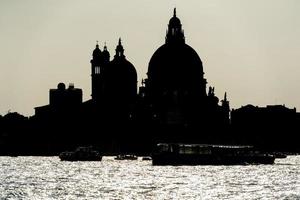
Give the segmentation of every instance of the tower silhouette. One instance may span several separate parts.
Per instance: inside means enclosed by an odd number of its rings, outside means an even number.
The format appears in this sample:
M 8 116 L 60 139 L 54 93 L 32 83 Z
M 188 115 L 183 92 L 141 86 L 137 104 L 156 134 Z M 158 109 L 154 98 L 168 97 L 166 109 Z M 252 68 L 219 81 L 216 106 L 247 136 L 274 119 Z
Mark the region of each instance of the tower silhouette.
M 92 60 L 90 61 L 91 65 L 91 69 L 92 89 L 92 95 L 91 93 L 92 99 L 96 102 L 98 102 L 101 96 L 103 96 L 104 84 L 105 69 L 109 63 L 110 59 L 110 55 L 108 51 L 107 50 L 106 44 L 105 44 L 103 52 L 99 49 L 99 45 L 97 41 L 96 47 L 93 52 L 92 56 L 93 56 Z
M 112 106 L 116 108 L 122 106 L 125 110 L 131 105 L 135 103 L 135 99 L 137 95 L 137 73 L 135 68 L 126 58 L 124 54 L 124 49 L 120 38 L 116 47 L 115 52 L 114 58 L 109 64 L 104 74 L 104 93 L 107 104 L 113 104 Z

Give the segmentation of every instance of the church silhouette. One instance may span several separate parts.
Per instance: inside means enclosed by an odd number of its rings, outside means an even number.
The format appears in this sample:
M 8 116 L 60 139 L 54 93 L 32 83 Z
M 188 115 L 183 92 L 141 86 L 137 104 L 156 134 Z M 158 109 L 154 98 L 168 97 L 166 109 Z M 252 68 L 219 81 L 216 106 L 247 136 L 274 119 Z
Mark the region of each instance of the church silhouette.
M 208 93 L 206 92 L 207 82 L 204 76 L 202 61 L 196 51 L 185 42 L 184 31 L 180 20 L 176 15 L 176 8 L 174 12 L 169 22 L 164 44 L 155 51 L 149 62 L 147 78 L 142 81 L 142 85 L 137 92 L 137 73 L 133 64 L 126 59 L 122 42 L 120 37 L 112 61 L 106 46 L 101 50 L 97 42 L 92 54 L 91 69 L 92 98 L 81 104 L 72 103 L 71 109 L 69 103 L 79 101 L 82 97 L 74 94 L 76 90 L 72 87 L 73 99 L 69 98 L 65 99 L 68 95 L 54 96 L 50 92 L 50 99 L 58 98 L 53 102 L 60 101 L 67 106 L 60 108 L 50 102 L 47 108 L 74 116 L 78 113 L 85 118 L 77 121 L 84 122 L 82 127 L 75 130 L 89 130 L 87 136 L 93 141 L 102 140 L 109 141 L 120 149 L 129 149 L 137 144 L 147 144 L 142 146 L 150 149 L 154 142 L 212 142 L 217 139 L 215 131 L 228 129 L 230 108 L 226 95 L 219 106 L 219 99 L 215 96 L 213 87 L 209 87 Z M 49 117 L 49 111 L 42 107 L 38 107 L 34 109 L 36 118 Z M 211 134 L 203 133 L 204 130 L 210 130 Z M 57 91 L 61 90 L 59 85 Z M 78 88 L 76 93 L 80 93 Z M 69 88 L 66 92 L 70 93 Z
M 27 154 L 49 154 L 58 153 L 67 149 L 72 149 L 77 146 L 92 145 L 100 148 L 104 154 L 110 155 L 121 153 L 149 154 L 155 144 L 160 142 L 232 144 L 250 144 L 266 150 L 285 150 L 294 151 L 299 149 L 294 142 L 297 135 L 290 130 L 298 128 L 300 116 L 295 109 L 289 109 L 284 106 L 269 106 L 261 108 L 250 105 L 231 111 L 226 93 L 221 101 L 215 96 L 214 87 L 207 87 L 202 61 L 196 51 L 185 42 L 184 30 L 174 8 L 173 15 L 169 21 L 164 44 L 155 51 L 149 62 L 147 77 L 139 88 L 137 84 L 138 77 L 134 65 L 126 59 L 125 52 L 120 38 L 115 50 L 115 54 L 111 60 L 106 44 L 101 51 L 97 41 L 96 46 L 92 53 L 91 66 L 91 100 L 82 102 L 82 90 L 77 88 L 71 83 L 67 89 L 64 83 L 59 83 L 56 89 L 50 89 L 49 96 L 49 105 L 35 108 L 35 115 L 28 119 L 28 134 L 21 142 L 17 142 L 17 148 L 26 149 Z M 285 137 L 275 137 L 273 130 L 279 130 L 285 132 Z

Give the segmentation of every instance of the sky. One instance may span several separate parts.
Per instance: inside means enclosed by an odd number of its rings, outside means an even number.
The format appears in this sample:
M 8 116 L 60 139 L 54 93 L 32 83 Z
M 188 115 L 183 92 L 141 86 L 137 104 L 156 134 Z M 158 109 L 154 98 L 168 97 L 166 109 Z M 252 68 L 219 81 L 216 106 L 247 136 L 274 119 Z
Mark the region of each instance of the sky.
M 193 47 L 202 59 L 205 76 L 208 82 L 208 86 L 214 86 L 216 95 L 221 99 L 226 91 L 231 108 L 237 108 L 249 104 L 260 106 L 279 104 L 300 110 L 300 0 L 292 0 L 171 0 L 69 0 L 0 0 L 0 115 L 4 115 L 9 112 L 18 112 L 29 117 L 34 114 L 34 107 L 45 105 L 49 103 L 49 88 L 56 88 L 59 82 L 74 83 L 76 87 L 83 89 L 83 100 L 91 99 L 91 72 L 90 61 L 92 52 L 98 39 L 100 47 L 106 43 L 112 58 L 119 38 L 121 36 L 126 57 L 135 67 L 138 73 L 139 84 L 146 76 L 149 60 L 157 48 L 164 44 L 165 35 L 168 22 L 172 15 L 175 6 L 185 32 L 186 43 Z

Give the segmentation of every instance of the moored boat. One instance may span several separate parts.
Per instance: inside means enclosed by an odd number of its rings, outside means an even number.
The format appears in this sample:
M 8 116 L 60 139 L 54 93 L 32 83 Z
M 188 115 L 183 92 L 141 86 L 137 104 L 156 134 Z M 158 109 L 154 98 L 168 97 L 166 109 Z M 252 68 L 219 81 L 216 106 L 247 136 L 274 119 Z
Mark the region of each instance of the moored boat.
M 149 156 L 145 156 L 147 157 L 143 157 L 142 160 L 145 161 L 149 161 L 153 159 Z
M 120 154 L 118 155 L 113 159 L 118 160 L 136 160 L 139 158 L 135 155 L 131 154 Z
M 275 152 L 273 153 L 272 153 L 276 158 L 281 159 L 287 158 L 287 154 L 280 152 Z
M 153 153 L 152 158 L 152 164 L 155 165 L 235 165 L 258 164 L 274 164 L 275 156 L 270 154 L 264 153 L 256 150 L 251 146 L 238 146 L 220 145 L 198 144 L 193 144 L 161 143 L 157 144 L 156 148 Z
M 60 153 L 59 158 L 63 161 L 101 161 L 102 159 L 102 155 L 97 151 L 92 148 L 94 147 L 78 147 L 75 151 L 71 152 L 64 152 Z

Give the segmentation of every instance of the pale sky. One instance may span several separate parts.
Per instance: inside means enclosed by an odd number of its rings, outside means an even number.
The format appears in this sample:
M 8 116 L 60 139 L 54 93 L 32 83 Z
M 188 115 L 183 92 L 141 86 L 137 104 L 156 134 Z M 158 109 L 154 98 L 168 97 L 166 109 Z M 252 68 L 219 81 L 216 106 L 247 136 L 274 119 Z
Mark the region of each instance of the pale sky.
M 163 44 L 168 22 L 176 5 L 177 15 L 181 20 L 186 38 L 186 43 L 195 49 L 203 61 L 205 76 L 208 82 L 208 86 L 214 86 L 216 95 L 221 99 L 227 90 L 231 108 L 238 108 L 243 105 L 250 104 L 261 106 L 273 104 L 284 104 L 288 107 L 300 109 L 300 0 L 180 0 L 175 1 L 161 0 L 46 0 L 0 0 L 0 114 L 4 115 L 10 110 L 29 116 L 34 114 L 34 107 L 49 104 L 49 88 L 56 88 L 59 82 L 74 83 L 76 87 L 83 88 L 84 100 L 90 99 L 91 90 L 90 69 L 90 59 L 97 39 L 101 47 L 106 42 L 112 58 L 119 36 L 122 39 L 126 57 L 136 67 L 139 83 L 146 75 L 149 60 L 156 49 Z

